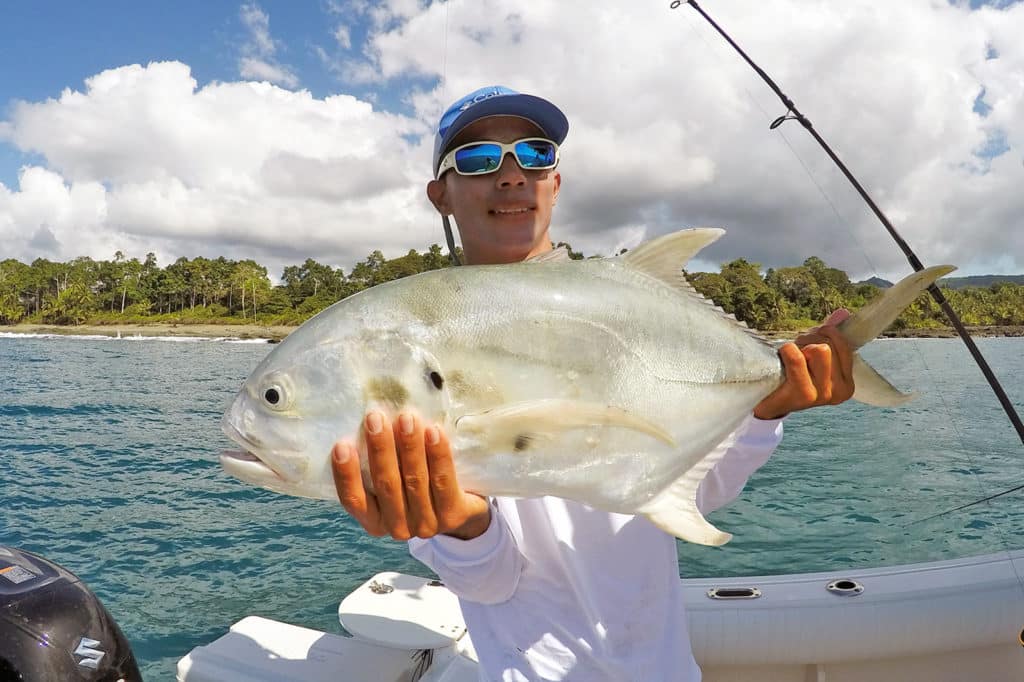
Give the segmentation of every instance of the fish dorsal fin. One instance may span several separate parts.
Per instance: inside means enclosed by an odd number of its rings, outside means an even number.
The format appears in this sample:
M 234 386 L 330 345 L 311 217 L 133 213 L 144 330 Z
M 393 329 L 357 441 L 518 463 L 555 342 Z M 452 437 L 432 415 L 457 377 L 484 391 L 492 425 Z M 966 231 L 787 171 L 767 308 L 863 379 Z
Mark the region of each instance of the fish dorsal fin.
M 531 257 L 527 259 L 523 262 L 532 263 L 563 262 L 571 260 L 569 252 L 567 248 L 563 246 L 553 249 Z
M 682 270 L 686 263 L 704 248 L 725 234 L 725 229 L 704 227 L 681 230 L 652 240 L 642 244 L 622 257 L 628 266 L 651 276 L 709 306 L 745 332 L 761 341 L 766 340 L 760 333 L 752 329 L 743 321 L 737 319 L 734 314 L 726 313 L 720 306 L 697 291 L 687 279 Z
M 725 230 L 718 228 L 694 228 L 679 231 L 648 241 L 628 252 L 622 258 L 626 265 L 655 278 L 673 287 L 693 292 L 691 285 L 687 282 L 682 272 L 683 267 L 701 250 L 725 234 Z

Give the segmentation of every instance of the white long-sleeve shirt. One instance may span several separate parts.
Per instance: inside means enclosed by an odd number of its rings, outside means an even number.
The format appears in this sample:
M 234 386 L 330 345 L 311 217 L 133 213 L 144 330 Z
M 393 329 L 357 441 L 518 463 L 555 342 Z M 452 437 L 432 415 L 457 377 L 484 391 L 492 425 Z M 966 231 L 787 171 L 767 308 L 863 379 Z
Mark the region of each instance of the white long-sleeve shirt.
M 552 680 L 597 682 L 622 680 L 696 682 L 702 678 L 691 650 L 679 576 L 675 538 L 654 526 L 645 517 L 602 512 L 574 502 L 552 497 L 523 499 L 492 498 L 491 521 L 485 534 L 468 541 L 441 535 L 427 540 L 409 540 L 411 554 L 435 571 L 460 600 L 463 616 L 480 661 L 481 680 L 509 682 Z M 727 504 L 739 494 L 751 474 L 765 463 L 783 436 L 781 420 L 760 421 L 751 417 L 718 447 L 726 451 L 698 489 L 697 503 L 703 514 Z

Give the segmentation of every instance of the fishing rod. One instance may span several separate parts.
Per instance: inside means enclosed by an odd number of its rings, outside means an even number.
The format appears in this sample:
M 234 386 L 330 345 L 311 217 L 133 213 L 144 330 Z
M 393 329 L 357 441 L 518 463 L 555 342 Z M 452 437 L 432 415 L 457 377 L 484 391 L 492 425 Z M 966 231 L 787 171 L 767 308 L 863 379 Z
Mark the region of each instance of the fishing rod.
M 694 0 L 674 0 L 670 4 L 670 9 L 676 9 L 685 4 L 696 10 L 737 52 L 754 70 L 780 99 L 786 108 L 786 113 L 775 119 L 769 127 L 772 131 L 788 120 L 797 120 L 818 143 L 856 190 L 882 224 L 904 254 L 915 271 L 923 270 L 924 266 L 916 254 L 898 232 L 891 222 L 844 163 L 816 130 L 810 121 L 762 68 L 758 66 L 719 24 Z M 938 286 L 933 283 L 926 289 L 945 314 L 979 367 L 1003 408 L 1023 445 L 1024 443 L 1024 424 L 988 363 Z M 1023 489 L 1022 485 L 978 501 L 967 504 L 945 513 L 956 511 Z

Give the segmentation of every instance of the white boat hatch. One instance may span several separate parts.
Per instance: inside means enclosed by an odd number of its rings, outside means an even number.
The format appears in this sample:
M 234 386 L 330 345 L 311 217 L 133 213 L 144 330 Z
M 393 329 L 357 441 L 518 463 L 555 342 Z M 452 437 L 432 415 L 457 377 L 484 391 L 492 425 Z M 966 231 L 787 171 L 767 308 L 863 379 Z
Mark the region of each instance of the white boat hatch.
M 450 647 L 465 635 L 466 629 L 457 597 L 438 581 L 391 572 L 383 572 L 374 576 L 343 599 L 338 609 L 338 616 L 342 626 L 357 639 L 386 647 L 408 650 L 439 649 Z
M 720 600 L 753 599 L 759 598 L 762 594 L 760 589 L 756 587 L 714 587 L 707 591 L 708 598 Z
M 228 633 L 208 645 L 196 647 L 177 664 L 177 678 L 178 682 L 336 682 L 340 679 L 357 681 L 406 682 L 413 679 L 420 662 L 412 652 L 395 650 L 339 636 L 250 615 L 232 626 Z

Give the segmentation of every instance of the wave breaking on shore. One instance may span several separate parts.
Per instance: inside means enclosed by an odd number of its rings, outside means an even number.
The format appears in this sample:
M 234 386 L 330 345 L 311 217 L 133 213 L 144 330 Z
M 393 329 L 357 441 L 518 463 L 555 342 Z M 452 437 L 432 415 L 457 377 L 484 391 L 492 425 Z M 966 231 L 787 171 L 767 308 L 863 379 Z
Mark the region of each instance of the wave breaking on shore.
M 226 336 L 222 337 L 192 336 L 171 336 L 134 334 L 130 335 L 48 333 L 32 332 L 13 332 L 1 331 L 0 338 L 25 339 L 29 338 L 62 339 L 138 342 L 157 341 L 183 343 L 216 342 L 246 344 L 261 344 L 274 343 L 275 339 L 267 338 L 246 338 Z

